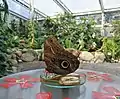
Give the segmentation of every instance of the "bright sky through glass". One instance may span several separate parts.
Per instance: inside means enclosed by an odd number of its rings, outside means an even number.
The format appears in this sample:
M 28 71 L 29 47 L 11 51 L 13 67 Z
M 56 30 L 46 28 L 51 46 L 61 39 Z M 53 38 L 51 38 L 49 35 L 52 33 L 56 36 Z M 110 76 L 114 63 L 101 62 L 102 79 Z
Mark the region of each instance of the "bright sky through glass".
M 103 0 L 104 6 L 105 9 L 112 8 L 120 7 L 120 0 Z
M 63 1 L 65 5 L 74 13 L 83 12 L 96 10 L 100 10 L 99 0 L 62 0 L 62 3 Z
M 73 13 L 77 13 L 82 12 L 91 11 L 100 10 L 99 0 L 61 0 Z M 57 15 L 55 14 L 59 13 L 63 12 L 61 8 L 52 0 L 34 0 L 34 4 L 35 8 L 36 8 L 47 15 L 52 16 Z M 104 7 L 105 9 L 109 8 L 113 8 L 120 7 L 120 0 L 103 0 Z M 28 2 L 30 1 L 28 0 L 24 0 Z
M 59 13 L 57 12 L 61 12 L 60 13 L 64 11 L 52 0 L 34 0 L 34 7 L 38 9 L 42 12 L 49 16 L 53 16 Z

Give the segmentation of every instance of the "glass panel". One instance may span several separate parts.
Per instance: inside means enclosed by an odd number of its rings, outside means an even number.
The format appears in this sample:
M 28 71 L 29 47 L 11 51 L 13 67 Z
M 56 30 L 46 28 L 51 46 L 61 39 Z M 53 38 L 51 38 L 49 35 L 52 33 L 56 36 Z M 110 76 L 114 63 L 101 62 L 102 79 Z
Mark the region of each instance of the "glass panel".
M 18 15 L 28 19 L 30 18 L 30 10 L 27 8 L 21 5 L 17 2 L 12 0 L 7 0 L 8 6 L 10 11 L 17 14 Z
M 91 11 L 96 10 L 100 10 L 99 0 L 60 0 L 74 13 L 80 12 Z
M 113 20 L 120 20 L 120 11 L 115 11 L 117 12 L 107 12 L 105 15 L 105 23 L 112 23 Z
M 42 12 L 49 16 L 53 16 L 59 13 L 58 12 L 60 12 L 60 13 L 63 12 L 61 8 L 52 0 L 34 0 L 34 7 L 36 8 Z
M 112 8 L 120 7 L 120 0 L 103 0 L 104 7 L 105 9 Z

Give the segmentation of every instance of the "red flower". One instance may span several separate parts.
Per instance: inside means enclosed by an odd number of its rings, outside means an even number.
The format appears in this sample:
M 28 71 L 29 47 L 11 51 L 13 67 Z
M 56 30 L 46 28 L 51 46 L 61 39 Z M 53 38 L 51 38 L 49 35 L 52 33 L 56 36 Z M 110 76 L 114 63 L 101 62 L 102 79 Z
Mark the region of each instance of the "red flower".
M 105 93 L 93 91 L 92 94 L 93 99 L 116 99 L 115 96 L 107 93 Z
M 120 96 L 120 90 L 117 89 L 113 87 L 108 86 L 110 87 L 103 87 L 103 90 L 111 94 L 113 94 L 117 96 Z
M 120 91 L 113 87 L 103 87 L 103 90 L 109 93 L 105 93 L 93 91 L 92 94 L 93 99 L 118 99 L 115 97 L 119 97 L 120 95 Z
M 43 92 L 36 94 L 36 99 L 52 99 L 52 94 L 49 92 Z
M 29 88 L 33 87 L 33 84 L 31 83 L 36 82 L 40 82 L 40 78 L 34 78 L 28 75 L 21 75 L 23 76 L 19 76 L 19 78 L 6 78 L 4 79 L 4 83 L 2 83 L 1 82 L 0 87 L 8 88 L 13 86 L 17 84 L 19 84 L 21 88 Z
M 8 88 L 13 86 L 17 84 L 15 83 L 2 83 L 1 85 L 0 83 L 0 87 Z
M 95 72 L 87 72 L 87 79 L 90 81 L 100 81 L 101 79 L 107 81 L 112 81 L 112 79 L 110 78 L 108 74 L 98 74 Z
M 112 81 L 112 77 L 111 79 L 108 74 L 101 74 L 99 75 L 103 80 L 108 81 Z

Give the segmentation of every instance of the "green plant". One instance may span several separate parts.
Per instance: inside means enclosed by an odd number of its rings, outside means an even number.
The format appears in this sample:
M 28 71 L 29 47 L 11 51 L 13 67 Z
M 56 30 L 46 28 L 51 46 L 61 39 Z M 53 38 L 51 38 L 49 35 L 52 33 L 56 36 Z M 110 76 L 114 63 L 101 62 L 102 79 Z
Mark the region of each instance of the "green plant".
M 53 35 L 55 36 L 59 39 L 61 44 L 65 47 L 70 47 L 80 50 L 89 50 L 89 48 L 90 48 L 92 44 L 97 43 L 97 41 L 99 37 L 97 33 L 97 32 L 94 27 L 95 23 L 93 19 L 89 18 L 88 19 L 84 18 L 79 18 L 81 19 L 76 20 L 76 18 L 70 14 L 58 14 L 56 18 L 48 18 L 50 17 L 46 18 L 46 19 L 43 23 L 44 30 L 46 31 L 45 36 Z M 98 45 L 96 44 L 95 44 L 96 46 Z
M 7 21 L 7 15 L 9 14 L 8 10 L 8 6 L 6 0 L 1 0 L 3 1 L 0 5 L 0 36 L 1 36 L 5 37 L 7 41 L 4 42 L 6 42 L 6 46 L 13 47 L 20 45 L 17 43 L 19 41 L 17 40 L 15 35 L 19 33 L 15 31 L 17 31 L 16 23 L 15 25 L 15 20 L 11 21 L 11 25 L 12 23 L 11 27 L 8 26 Z
M 6 19 L 8 12 L 8 6 L 6 0 L 2 0 L 3 3 L 0 4 L 0 77 L 2 77 L 6 75 L 7 75 L 12 72 L 12 66 L 10 61 L 8 60 L 7 55 L 7 47 L 8 49 L 7 45 L 7 41 L 9 37 L 9 35 L 7 31 L 9 30 L 9 29 L 6 23 Z
M 116 44 L 118 49 L 117 49 L 115 57 L 118 59 L 120 58 L 120 37 L 114 37 L 114 40 Z
M 115 37 L 120 37 L 120 20 L 116 20 L 112 22 L 113 29 L 112 32 L 113 32 Z
M 19 47 L 20 43 L 20 38 L 17 36 L 12 35 L 8 38 L 7 42 L 7 46 L 12 48 L 17 47 Z
M 34 36 L 35 32 L 34 25 L 34 21 L 33 20 L 29 20 L 28 23 L 28 34 L 29 42 L 29 46 L 32 48 L 34 48 L 35 45 L 34 44 L 35 37 Z
M 102 44 L 103 52 L 107 55 L 105 56 L 109 58 L 107 59 L 111 61 L 111 59 L 109 59 L 110 57 L 115 59 L 119 59 L 120 57 L 120 20 L 115 20 L 112 22 L 113 30 L 111 31 L 113 34 L 114 35 L 110 38 L 104 38 L 103 41 L 103 46 Z M 108 55 L 109 54 L 111 55 Z
M 10 73 L 12 73 L 12 66 L 10 62 L 7 57 L 7 51 L 6 38 L 4 36 L 0 36 L 0 77 L 2 77 L 9 74 Z
M 71 41 L 72 40 L 66 39 L 65 42 L 65 48 L 72 48 L 72 44 L 73 45 Z
M 47 33 L 44 29 L 42 25 L 42 23 L 41 23 L 36 20 L 32 21 L 29 20 L 27 21 L 25 27 L 26 25 L 26 31 L 28 34 L 29 35 L 25 37 L 25 41 L 26 40 L 28 45 L 29 45 L 30 48 L 37 49 L 42 49 L 42 46 L 46 37 L 46 33 Z
M 18 26 L 18 30 L 19 34 L 18 32 L 19 36 L 19 37 L 24 38 L 28 38 L 28 36 L 27 25 L 26 24 L 27 22 L 21 19 L 20 18 Z
M 0 31 L 0 36 L 4 36 L 7 40 L 6 41 L 6 45 L 9 47 L 13 48 L 14 47 L 18 47 L 19 45 L 20 37 L 15 35 L 15 33 L 10 27 L 9 28 L 7 24 L 3 24 L 2 26 L 1 24 Z
M 112 58 L 115 59 L 119 57 L 120 53 L 120 43 L 119 46 L 116 42 L 114 37 L 109 38 L 105 37 L 103 40 L 103 44 L 101 48 L 105 55 L 106 55 L 107 59 L 107 60 L 111 61 Z M 109 60 L 109 58 L 110 58 L 110 59 Z

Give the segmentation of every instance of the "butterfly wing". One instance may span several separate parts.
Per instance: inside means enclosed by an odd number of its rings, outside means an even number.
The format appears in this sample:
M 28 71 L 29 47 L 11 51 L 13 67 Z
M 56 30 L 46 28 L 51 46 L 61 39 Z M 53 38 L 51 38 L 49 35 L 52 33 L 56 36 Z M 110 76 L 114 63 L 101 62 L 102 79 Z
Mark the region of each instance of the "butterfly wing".
M 62 74 L 60 75 L 68 74 L 73 72 L 78 68 L 80 63 L 79 62 L 76 56 L 75 56 L 71 53 L 65 50 L 59 43 L 55 37 L 51 37 L 47 39 L 44 44 L 44 60 L 47 66 L 46 70 L 51 73 Z

